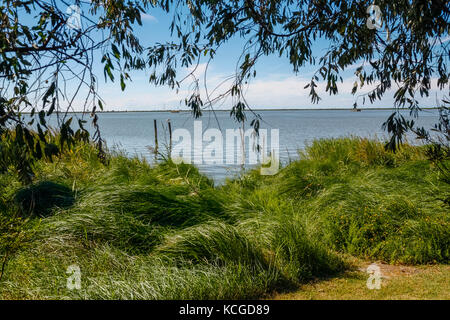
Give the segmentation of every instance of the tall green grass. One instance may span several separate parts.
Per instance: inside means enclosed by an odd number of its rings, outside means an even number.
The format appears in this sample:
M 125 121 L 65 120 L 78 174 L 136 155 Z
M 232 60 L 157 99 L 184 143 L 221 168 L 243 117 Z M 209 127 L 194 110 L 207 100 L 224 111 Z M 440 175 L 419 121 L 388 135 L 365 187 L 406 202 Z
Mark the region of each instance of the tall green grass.
M 384 150 L 382 142 L 356 138 L 316 140 L 300 154 L 300 160 L 292 162 L 275 176 L 260 176 L 256 170 L 217 188 L 193 166 L 166 162 L 151 167 L 144 159 L 126 157 L 119 153 L 111 153 L 106 167 L 99 162 L 92 147 L 88 145 L 77 146 L 58 161 L 37 163 L 36 185 L 66 186 L 70 191 L 71 203 L 40 201 L 38 217 L 32 219 L 35 230 L 31 241 L 12 256 L 0 288 L 0 298 L 151 299 L 232 299 L 261 297 L 272 292 L 293 288 L 311 279 L 333 276 L 348 267 L 347 256 L 352 255 L 363 259 L 380 260 L 390 263 L 424 264 L 449 262 L 450 232 L 448 206 L 444 201 L 450 190 L 426 159 L 421 147 L 405 146 L 396 154 Z M 0 208 L 2 216 L 13 219 L 34 193 L 22 188 L 12 175 L 2 174 L 0 178 Z M 82 272 L 82 289 L 71 291 L 66 288 L 66 268 L 73 263 L 79 265 Z

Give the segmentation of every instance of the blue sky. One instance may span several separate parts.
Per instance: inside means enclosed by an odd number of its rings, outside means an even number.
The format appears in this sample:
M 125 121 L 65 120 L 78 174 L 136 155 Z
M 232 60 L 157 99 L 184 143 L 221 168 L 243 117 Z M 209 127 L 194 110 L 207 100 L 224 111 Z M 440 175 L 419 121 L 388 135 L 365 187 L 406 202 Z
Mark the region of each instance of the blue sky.
M 257 77 L 250 83 L 246 95 L 248 103 L 254 108 L 349 108 L 353 105 L 355 98 L 349 94 L 353 85 L 354 79 L 349 83 L 342 84 L 343 92 L 337 96 L 330 96 L 324 92 L 324 84 L 320 86 L 322 100 L 318 105 L 312 104 L 308 96 L 309 90 L 303 88 L 309 81 L 316 67 L 309 66 L 303 67 L 297 75 L 293 73 L 287 58 L 275 56 L 261 58 L 257 66 Z M 156 88 L 148 83 L 148 73 L 135 71 L 132 75 L 133 82 L 129 84 L 124 92 L 120 92 L 117 85 L 108 84 L 101 86 L 100 93 L 107 103 L 107 110 L 139 110 L 172 109 L 184 108 L 184 99 L 188 93 L 186 86 L 181 88 L 178 94 L 174 91 L 164 87 Z M 209 65 L 207 75 L 207 83 L 209 91 L 213 90 L 217 85 L 233 73 L 244 43 L 242 39 L 233 39 L 228 43 L 220 48 L 216 57 Z M 142 27 L 137 27 L 136 31 L 143 44 L 150 45 L 170 39 L 169 27 L 171 20 L 171 16 L 159 10 L 153 10 L 144 16 Z M 207 60 L 205 59 L 197 69 L 196 75 L 202 80 Z M 222 104 L 214 106 L 217 109 L 229 109 L 232 102 L 228 100 Z M 327 44 L 320 42 L 315 46 L 318 54 Z M 180 70 L 181 77 L 188 73 L 188 70 Z M 230 82 L 223 84 L 222 89 L 227 88 Z M 352 76 L 352 71 L 345 73 L 348 77 Z M 384 102 L 376 106 L 385 106 Z M 204 87 L 203 80 L 200 87 Z
M 257 77 L 251 81 L 246 93 L 246 98 L 251 107 L 256 109 L 275 108 L 351 108 L 356 98 L 350 93 L 356 78 L 353 74 L 357 65 L 343 73 L 344 83 L 339 85 L 339 94 L 331 96 L 325 92 L 325 83 L 320 83 L 317 91 L 322 99 L 318 104 L 312 104 L 308 95 L 310 90 L 303 88 L 310 80 L 311 76 L 317 67 L 311 66 L 303 67 L 298 74 L 294 74 L 287 58 L 275 56 L 261 58 L 257 66 Z M 181 87 L 178 93 L 166 87 L 155 87 L 148 82 L 149 72 L 131 72 L 132 83 L 128 82 L 126 90 L 122 93 L 119 83 L 104 82 L 103 70 L 99 54 L 97 66 L 94 70 L 99 79 L 99 93 L 105 102 L 105 110 L 152 110 L 181 109 L 185 108 L 183 100 L 188 96 L 188 89 L 187 85 Z M 232 74 L 244 43 L 242 39 L 233 39 L 222 47 L 215 58 L 208 67 L 207 78 L 207 84 L 209 92 L 226 78 Z M 143 16 L 143 26 L 136 26 L 135 31 L 141 42 L 146 47 L 162 42 L 170 41 L 169 27 L 172 16 L 158 9 L 153 9 Z M 383 99 L 371 105 L 366 103 L 366 107 L 393 107 L 392 93 L 388 93 Z M 328 44 L 322 40 L 314 44 L 314 55 L 319 56 Z M 434 92 L 430 97 L 421 100 L 422 106 L 434 106 L 436 99 Z M 206 66 L 206 60 L 201 62 L 195 74 L 202 79 Z M 233 101 L 227 100 L 220 105 L 216 105 L 214 109 L 229 109 Z M 179 71 L 180 78 L 189 73 L 189 69 Z M 370 91 L 373 87 L 369 87 L 360 92 Z M 227 83 L 224 84 L 223 89 L 227 88 Z M 199 84 L 204 87 L 203 81 Z

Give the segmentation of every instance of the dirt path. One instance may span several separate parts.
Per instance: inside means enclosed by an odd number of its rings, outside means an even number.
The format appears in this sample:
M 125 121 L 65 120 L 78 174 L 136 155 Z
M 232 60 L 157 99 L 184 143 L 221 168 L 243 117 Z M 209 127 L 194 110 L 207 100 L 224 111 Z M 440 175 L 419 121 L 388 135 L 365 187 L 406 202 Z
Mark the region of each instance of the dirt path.
M 375 262 L 381 273 L 381 284 L 380 289 L 369 289 L 367 286 L 367 281 L 370 275 L 366 270 L 370 263 L 366 262 L 358 262 L 355 270 L 346 272 L 338 277 L 324 280 L 319 280 L 303 285 L 298 291 L 289 293 L 275 294 L 271 299 L 289 299 L 300 300 L 309 299 L 334 299 L 332 300 L 360 299 L 364 300 L 369 299 L 439 299 L 450 300 L 450 265 L 413 266 L 397 266 L 384 264 L 379 262 Z

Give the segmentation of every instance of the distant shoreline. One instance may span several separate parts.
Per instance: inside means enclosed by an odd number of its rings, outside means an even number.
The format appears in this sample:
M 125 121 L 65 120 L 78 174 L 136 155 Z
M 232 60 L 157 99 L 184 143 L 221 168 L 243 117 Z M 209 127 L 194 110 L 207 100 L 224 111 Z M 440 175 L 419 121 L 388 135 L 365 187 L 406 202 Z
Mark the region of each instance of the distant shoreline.
M 273 109 L 251 109 L 256 112 L 265 111 L 352 111 L 354 108 L 313 108 L 301 109 L 297 108 L 295 109 L 283 108 L 281 109 L 275 108 Z M 122 110 L 100 111 L 95 112 L 98 113 L 152 113 L 157 112 L 178 113 L 182 113 L 191 112 L 191 110 L 185 109 L 178 110 L 174 109 L 172 110 Z M 357 108 L 362 111 L 383 110 L 389 111 L 390 110 L 397 110 L 394 108 Z M 59 113 L 75 114 L 79 113 L 83 113 L 83 111 L 69 111 L 67 112 L 61 112 Z M 421 110 L 432 110 L 439 109 L 436 107 L 426 107 Z M 230 110 L 214 110 L 214 112 L 230 112 Z M 203 110 L 203 112 L 212 112 L 212 110 Z M 32 112 L 22 112 L 22 114 L 29 114 Z M 91 113 L 90 111 L 85 111 L 86 114 Z M 402 110 L 410 110 L 406 108 L 401 109 Z

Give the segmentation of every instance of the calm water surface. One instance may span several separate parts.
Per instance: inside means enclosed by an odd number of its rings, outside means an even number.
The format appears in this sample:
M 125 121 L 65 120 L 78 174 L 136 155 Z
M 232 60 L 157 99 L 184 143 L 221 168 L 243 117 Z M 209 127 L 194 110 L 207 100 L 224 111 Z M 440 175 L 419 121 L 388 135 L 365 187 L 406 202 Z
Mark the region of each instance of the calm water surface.
M 280 158 L 281 162 L 285 163 L 298 157 L 298 151 L 314 139 L 355 135 L 365 137 L 371 137 L 386 138 L 387 134 L 381 128 L 382 124 L 392 112 L 388 110 L 364 110 L 360 112 L 352 112 L 348 110 L 298 110 L 284 111 L 261 111 L 257 112 L 262 116 L 261 128 L 279 130 Z M 99 114 L 101 128 L 103 137 L 106 141 L 109 148 L 119 149 L 126 152 L 130 156 L 136 155 L 143 156 L 151 161 L 155 158 L 149 148 L 154 146 L 154 137 L 153 120 L 156 119 L 158 123 L 158 132 L 160 148 L 168 139 L 167 119 L 171 121 L 173 130 L 180 128 L 186 128 L 193 135 L 194 120 L 189 112 L 172 113 L 168 112 L 116 112 Z M 209 128 L 216 128 L 221 130 L 238 128 L 241 126 L 231 119 L 228 112 L 216 112 L 217 120 L 212 112 L 205 112 L 201 119 L 203 131 Z M 241 170 L 239 165 L 204 165 L 197 165 L 202 172 L 212 178 L 218 183 L 222 182 L 225 178 L 234 176 Z M 418 122 L 426 128 L 430 128 L 436 121 L 438 115 L 436 111 L 423 111 Z M 248 120 L 252 120 L 251 115 Z

